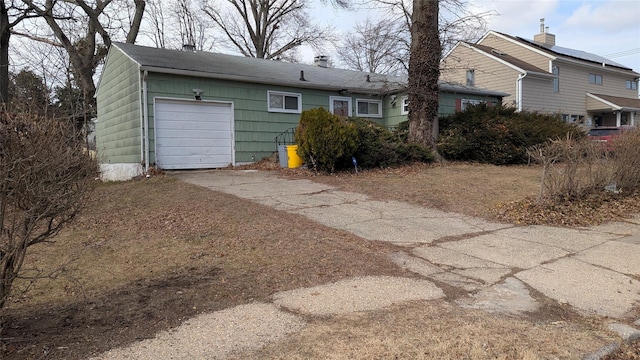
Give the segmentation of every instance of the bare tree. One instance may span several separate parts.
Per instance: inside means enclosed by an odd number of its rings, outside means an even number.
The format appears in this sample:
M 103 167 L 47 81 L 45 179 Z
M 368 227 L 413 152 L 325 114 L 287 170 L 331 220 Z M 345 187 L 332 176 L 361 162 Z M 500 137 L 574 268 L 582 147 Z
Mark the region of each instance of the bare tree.
M 154 43 L 156 47 L 163 48 L 181 49 L 184 45 L 192 45 L 198 50 L 210 50 L 214 45 L 214 38 L 212 35 L 214 28 L 207 15 L 202 14 L 198 0 L 147 0 L 146 15 L 141 30 L 141 34 L 149 38 Z
M 146 18 L 150 27 L 148 31 L 141 30 L 141 33 L 145 33 L 152 40 L 156 47 L 161 48 L 167 48 L 167 39 L 166 30 L 168 27 L 167 22 L 167 18 L 165 14 L 165 8 L 162 4 L 166 4 L 166 1 L 160 0 L 149 0 L 146 7 L 147 14 Z
M 269 59 L 291 58 L 294 50 L 301 45 L 306 44 L 318 47 L 323 42 L 330 38 L 332 32 L 328 29 L 323 29 L 312 23 L 306 13 L 307 1 L 303 0 L 223 0 L 213 3 L 208 3 L 203 9 L 224 35 L 223 40 L 229 44 L 245 56 Z
M 36 15 L 32 12 L 32 8 L 14 0 L 0 0 L 0 110 L 7 104 L 9 97 L 9 57 L 10 39 L 13 28 L 22 21 Z
M 391 18 L 384 18 L 375 23 L 368 19 L 362 24 L 357 24 L 353 32 L 347 34 L 337 53 L 341 62 L 349 68 L 361 71 L 384 74 L 395 74 L 406 71 L 408 64 L 405 59 L 409 59 L 408 48 L 404 46 L 409 34 L 404 25 Z
M 95 161 L 82 151 L 82 142 L 68 123 L 46 118 L 24 115 L 18 116 L 0 112 L 0 322 L 0 331 L 2 327 L 2 310 L 11 293 L 13 283 L 18 277 L 28 250 L 31 246 L 51 240 L 65 224 L 72 220 L 79 211 L 84 200 L 90 191 L 96 168 Z
M 460 40 L 471 40 L 478 37 L 480 33 L 484 31 L 486 26 L 486 17 L 493 13 L 473 14 L 467 10 L 466 0 L 365 0 L 365 3 L 383 5 L 387 8 L 389 16 L 399 23 L 403 23 L 410 32 L 410 42 L 404 43 L 407 47 L 409 56 L 409 81 L 408 85 L 409 107 L 409 140 L 425 146 L 433 151 L 437 159 L 441 159 L 437 152 L 436 143 L 439 130 L 437 113 L 438 109 L 438 83 L 440 72 L 440 59 L 444 50 L 448 49 Z
M 486 30 L 486 19 L 496 13 L 492 11 L 481 13 L 474 13 L 469 10 L 468 0 L 439 0 L 439 34 L 443 51 L 444 53 L 459 41 L 473 41 L 479 38 Z M 407 32 L 411 29 L 412 15 L 415 1 L 411 0 L 365 0 L 365 4 L 372 4 L 383 5 L 383 8 L 387 9 L 386 15 L 394 19 L 395 22 L 405 24 Z M 410 48 L 410 41 L 406 43 L 408 51 Z
M 442 49 L 439 34 L 439 1 L 431 0 L 413 0 L 413 8 L 411 30 L 411 51 L 409 65 L 408 95 L 409 101 L 409 141 L 422 145 L 433 151 L 438 159 L 436 142 L 438 127 L 438 95 L 439 65 Z
M 207 44 L 211 42 L 207 35 L 210 29 L 210 27 L 202 16 L 197 15 L 199 9 L 195 6 L 191 0 L 176 0 L 174 14 L 179 26 L 180 37 L 181 41 L 180 46 L 187 45 L 193 46 L 197 49 L 202 50 L 206 48 Z
M 40 16 L 44 19 L 50 28 L 57 44 L 65 49 L 73 68 L 73 73 L 83 92 L 85 105 L 85 123 L 95 112 L 95 103 L 94 99 L 95 89 L 94 76 L 96 69 L 104 58 L 112 41 L 112 36 L 123 36 L 128 43 L 133 43 L 138 35 L 146 3 L 145 0 L 134 0 L 135 7 L 132 15 L 124 10 L 128 9 L 127 4 L 113 0 L 106 0 L 89 3 L 83 0 L 63 1 L 45 0 L 44 5 L 36 4 L 34 0 L 22 0 L 28 5 Z M 83 29 L 78 29 L 76 24 L 87 24 Z M 125 19 L 121 18 L 122 14 L 125 14 Z M 97 41 L 99 36 L 101 42 Z

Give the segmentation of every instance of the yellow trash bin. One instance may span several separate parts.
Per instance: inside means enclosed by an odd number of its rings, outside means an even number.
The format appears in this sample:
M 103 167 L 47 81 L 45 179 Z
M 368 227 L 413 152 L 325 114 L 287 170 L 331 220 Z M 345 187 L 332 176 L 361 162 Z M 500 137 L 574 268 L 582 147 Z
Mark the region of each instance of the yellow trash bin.
M 287 146 L 286 146 L 288 161 L 288 168 L 296 168 L 302 166 L 303 162 L 301 158 L 299 157 L 297 153 L 298 145 L 289 145 Z

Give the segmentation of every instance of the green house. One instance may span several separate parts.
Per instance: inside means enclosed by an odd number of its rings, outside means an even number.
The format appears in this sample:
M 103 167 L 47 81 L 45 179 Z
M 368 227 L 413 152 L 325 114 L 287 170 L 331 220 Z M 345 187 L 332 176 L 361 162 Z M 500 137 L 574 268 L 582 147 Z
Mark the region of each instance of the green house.
M 214 168 L 253 162 L 270 155 L 276 150 L 275 137 L 296 126 L 303 110 L 322 106 L 337 115 L 369 118 L 390 128 L 407 119 L 408 100 L 405 94 L 406 78 L 401 77 L 330 68 L 325 57 L 317 57 L 315 66 L 187 50 L 181 51 L 153 48 L 115 42 L 110 49 L 100 79 L 96 95 L 97 99 L 96 145 L 102 180 L 126 180 L 146 173 L 152 165 L 166 170 Z M 458 85 L 442 83 L 440 87 L 440 114 L 447 114 L 478 102 L 500 103 L 506 94 Z

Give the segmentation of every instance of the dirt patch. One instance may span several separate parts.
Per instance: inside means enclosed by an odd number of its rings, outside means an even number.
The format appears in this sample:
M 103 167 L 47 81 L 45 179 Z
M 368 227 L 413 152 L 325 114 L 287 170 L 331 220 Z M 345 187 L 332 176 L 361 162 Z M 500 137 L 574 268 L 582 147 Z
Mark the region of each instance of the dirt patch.
M 398 250 L 389 245 L 365 241 L 352 235 L 316 224 L 303 217 L 280 212 L 224 194 L 214 192 L 166 178 L 99 186 L 83 214 L 73 225 L 58 236 L 55 243 L 35 247 L 27 262 L 30 274 L 50 273 L 53 277 L 36 281 L 26 293 L 15 292 L 7 308 L 7 329 L 3 339 L 4 359 L 48 358 L 53 359 L 79 359 L 153 335 L 159 331 L 168 329 L 199 313 L 218 310 L 254 301 L 266 301 L 273 292 L 317 285 L 353 276 L 376 275 L 408 275 L 387 260 L 386 253 Z M 16 284 L 23 288 L 30 283 L 22 281 Z

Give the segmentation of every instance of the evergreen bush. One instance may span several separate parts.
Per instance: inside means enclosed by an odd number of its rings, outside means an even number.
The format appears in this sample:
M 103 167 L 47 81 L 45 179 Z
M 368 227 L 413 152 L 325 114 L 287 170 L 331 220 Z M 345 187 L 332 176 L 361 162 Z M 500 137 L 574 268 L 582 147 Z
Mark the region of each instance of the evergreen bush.
M 308 166 L 317 170 L 322 171 L 333 172 L 339 165 L 349 163 L 357 148 L 358 134 L 356 127 L 345 119 L 332 114 L 324 108 L 317 108 L 303 111 L 295 134 L 295 138 L 298 145 L 298 154 Z
M 355 157 L 359 168 L 369 168 L 392 167 L 411 162 L 429 162 L 434 159 L 430 151 L 416 144 L 408 144 L 397 134 L 370 120 L 359 118 L 342 118 L 334 115 L 321 108 L 303 111 L 295 136 L 298 147 L 298 153 L 308 166 L 317 170 L 331 172 L 341 169 L 352 168 L 352 157 Z
M 527 149 L 532 146 L 544 143 L 550 139 L 566 137 L 568 133 L 575 138 L 583 137 L 584 133 L 575 126 L 565 123 L 558 115 L 554 115 L 523 111 L 517 112 L 515 108 L 480 104 L 476 106 L 471 106 L 465 110 L 440 119 L 440 135 L 438 141 L 438 150 L 442 156 L 450 160 L 473 161 L 498 165 L 528 163 Z

